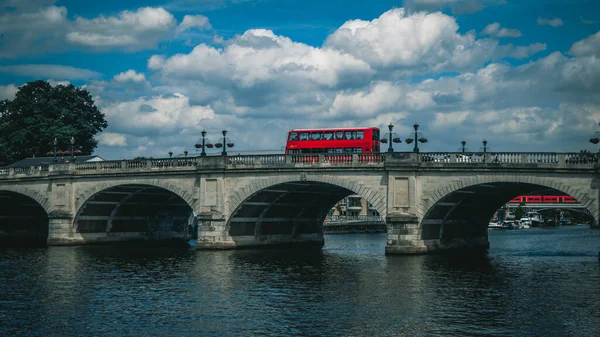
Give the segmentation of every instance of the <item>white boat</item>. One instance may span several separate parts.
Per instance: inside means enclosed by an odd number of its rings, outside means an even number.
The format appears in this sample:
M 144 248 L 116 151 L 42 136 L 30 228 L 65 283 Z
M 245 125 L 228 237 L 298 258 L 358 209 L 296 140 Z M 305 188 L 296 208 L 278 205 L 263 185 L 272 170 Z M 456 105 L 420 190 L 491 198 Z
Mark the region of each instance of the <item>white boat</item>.
M 530 228 L 531 224 L 532 223 L 530 218 L 526 217 L 522 217 L 519 222 L 520 228 L 525 229 Z
M 527 217 L 530 221 L 530 226 L 533 227 L 537 227 L 543 225 L 544 223 L 543 219 L 540 213 L 536 212 L 528 212 L 527 215 Z
M 502 226 L 502 224 L 494 222 L 490 222 L 488 225 L 488 229 L 504 229 L 506 228 Z

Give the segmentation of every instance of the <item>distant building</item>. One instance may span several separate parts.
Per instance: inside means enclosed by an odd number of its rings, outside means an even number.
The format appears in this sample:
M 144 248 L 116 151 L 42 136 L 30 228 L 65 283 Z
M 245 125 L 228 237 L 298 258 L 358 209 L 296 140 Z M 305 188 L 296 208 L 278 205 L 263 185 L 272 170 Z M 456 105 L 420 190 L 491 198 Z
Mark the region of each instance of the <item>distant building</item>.
M 8 166 L 11 167 L 19 167 L 36 166 L 52 164 L 57 163 L 69 163 L 72 157 L 68 156 L 57 156 L 55 163 L 54 157 L 37 157 L 27 158 L 14 163 Z M 73 162 L 93 162 L 104 161 L 104 159 L 96 155 L 84 155 L 82 156 L 75 156 Z
M 375 208 L 365 199 L 363 199 L 359 194 L 353 194 L 343 199 L 334 206 L 331 210 L 329 216 L 379 216 L 379 214 Z

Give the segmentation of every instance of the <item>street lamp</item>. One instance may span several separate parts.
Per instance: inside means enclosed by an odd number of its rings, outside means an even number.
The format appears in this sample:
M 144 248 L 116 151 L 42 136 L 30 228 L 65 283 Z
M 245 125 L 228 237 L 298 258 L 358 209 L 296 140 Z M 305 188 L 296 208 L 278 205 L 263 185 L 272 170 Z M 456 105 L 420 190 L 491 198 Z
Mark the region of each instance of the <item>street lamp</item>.
M 186 160 L 187 159 L 188 151 L 186 150 L 184 150 L 184 155 Z
M 590 143 L 594 144 L 598 144 L 600 141 L 600 137 L 599 139 L 600 132 L 596 132 L 589 140 Z M 600 127 L 600 122 L 599 125 Z M 600 153 L 600 148 L 599 151 Z
M 201 148 L 201 156 L 206 156 L 206 154 L 205 149 L 207 145 L 206 142 L 206 130 L 204 130 L 201 132 L 202 138 L 202 143 L 196 143 L 195 146 L 196 149 Z M 211 146 L 212 148 L 212 144 L 210 144 Z
M 53 141 L 54 149 L 54 157 L 53 161 L 56 162 L 57 162 L 57 146 L 58 142 L 56 136 Z
M 394 133 L 392 132 L 394 125 L 390 122 L 389 126 L 388 124 L 389 134 L 389 146 L 387 152 L 394 152 L 392 145 L 392 143 L 400 143 L 401 141 L 402 140 L 398 137 L 393 137 Z M 388 138 L 384 138 L 379 141 L 382 143 L 386 143 L 388 142 Z
M 392 141 L 392 132 L 394 125 L 390 122 L 389 126 L 388 124 L 389 134 L 389 145 L 387 153 L 388 152 L 393 152 Z
M 483 146 L 483 152 L 486 153 L 487 151 L 487 145 L 488 141 L 484 139 L 482 142 Z
M 222 154 L 223 156 L 227 156 L 227 153 L 226 148 L 229 147 L 229 148 L 234 147 L 234 144 L 230 137 L 226 137 L 227 133 L 227 130 L 222 130 L 222 134 L 223 136 L 224 137 L 220 138 L 221 143 L 215 143 L 215 147 L 219 148 L 223 147 Z
M 405 140 L 407 144 L 415 143 L 414 145 L 413 152 L 419 153 L 418 143 L 424 143 L 429 142 L 427 138 L 422 135 L 424 134 L 418 131 L 419 127 L 419 124 L 415 122 L 413 126 L 414 130 L 414 139 L 410 136 Z
M 462 140 L 461 142 L 462 148 L 462 153 L 465 153 L 466 145 L 466 141 Z
M 74 149 L 75 139 L 73 135 L 70 140 L 71 146 L 71 162 L 73 162 L 74 158 Z

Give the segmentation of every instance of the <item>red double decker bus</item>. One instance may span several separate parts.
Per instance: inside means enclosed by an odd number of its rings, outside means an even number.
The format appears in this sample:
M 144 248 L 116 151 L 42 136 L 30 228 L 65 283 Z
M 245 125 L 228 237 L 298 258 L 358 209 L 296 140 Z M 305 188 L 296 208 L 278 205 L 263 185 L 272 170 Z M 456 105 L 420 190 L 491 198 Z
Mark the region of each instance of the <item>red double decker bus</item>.
M 316 129 L 294 129 L 289 131 L 286 144 L 286 154 L 343 154 L 380 152 L 380 129 L 375 127 L 362 128 L 358 128 L 338 128 Z

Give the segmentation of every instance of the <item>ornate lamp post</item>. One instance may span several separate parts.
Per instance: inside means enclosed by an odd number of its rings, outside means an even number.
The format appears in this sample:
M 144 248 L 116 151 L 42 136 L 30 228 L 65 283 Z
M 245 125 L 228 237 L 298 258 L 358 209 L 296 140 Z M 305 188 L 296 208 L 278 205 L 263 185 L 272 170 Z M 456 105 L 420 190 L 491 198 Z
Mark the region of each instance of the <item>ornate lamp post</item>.
M 74 149 L 75 139 L 73 135 L 70 140 L 71 146 L 71 162 L 73 162 L 74 158 Z
M 462 140 L 461 142 L 462 148 L 461 146 L 462 153 L 465 153 L 466 147 L 466 141 Z
M 391 122 L 388 126 L 389 132 L 389 146 L 387 152 L 393 152 L 392 139 L 392 131 L 394 126 Z
M 169 151 L 168 154 L 169 154 L 169 158 L 173 158 L 172 157 L 173 152 L 171 151 Z
M 594 144 L 598 144 L 600 141 L 600 137 L 599 139 L 600 132 L 596 132 L 589 140 L 590 143 Z M 600 147 L 599 149 L 599 154 L 600 152 Z M 600 122 L 599 125 L 600 127 Z
M 487 151 L 487 142 L 488 144 L 487 140 L 484 139 L 482 142 L 483 146 L 483 152 L 486 153 Z
M 57 162 L 57 146 L 58 142 L 56 136 L 53 141 L 54 149 L 54 156 L 53 161 L 56 162 Z
M 414 145 L 413 152 L 419 153 L 418 143 L 424 143 L 428 142 L 428 138 L 424 137 L 422 133 L 418 131 L 419 127 L 419 124 L 415 122 L 413 126 L 414 130 L 414 139 L 410 136 L 405 140 L 407 144 L 415 143 Z
M 227 130 L 222 130 L 222 134 L 223 136 L 224 137 L 220 138 L 221 143 L 217 143 L 216 142 L 215 147 L 219 148 L 223 148 L 221 155 L 226 156 L 227 156 L 227 153 L 226 148 L 229 147 L 229 148 L 234 147 L 234 144 L 230 137 L 227 137 Z
M 401 141 L 402 140 L 398 137 L 393 137 L 394 133 L 392 131 L 394 126 L 391 122 L 388 126 L 389 132 L 389 146 L 387 152 L 394 152 L 393 148 L 392 143 L 400 143 Z M 388 138 L 384 138 L 379 141 L 382 143 L 386 143 L 388 142 Z
M 204 129 L 201 133 L 202 137 L 202 143 L 196 143 L 195 145 L 196 149 L 201 148 L 201 156 L 206 156 L 205 147 L 206 149 L 206 133 L 207 133 Z
M 186 150 L 184 150 L 184 155 L 186 160 L 187 159 L 188 151 Z

